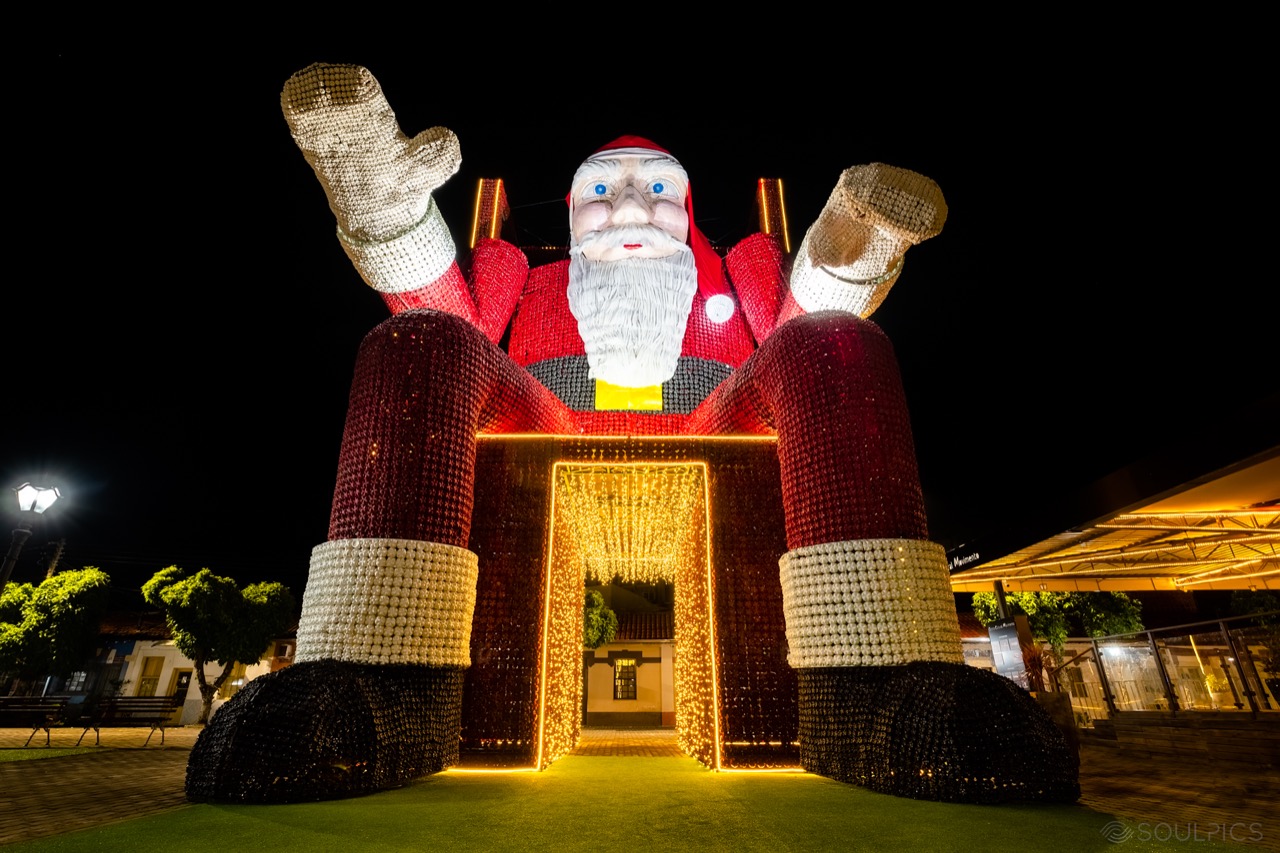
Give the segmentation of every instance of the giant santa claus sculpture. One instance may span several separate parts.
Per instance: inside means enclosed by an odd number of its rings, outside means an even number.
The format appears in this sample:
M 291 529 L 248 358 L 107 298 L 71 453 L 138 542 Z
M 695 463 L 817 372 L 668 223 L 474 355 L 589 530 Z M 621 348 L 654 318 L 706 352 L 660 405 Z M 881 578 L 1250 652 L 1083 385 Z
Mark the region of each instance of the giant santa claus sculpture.
M 459 142 L 443 127 L 406 138 L 373 75 L 358 66 L 317 64 L 296 73 L 285 85 L 281 103 L 293 137 L 324 186 L 346 254 L 394 313 L 361 344 L 353 382 L 327 541 L 313 551 L 293 666 L 256 680 L 219 711 L 192 751 L 187 791 L 194 800 L 281 802 L 344 796 L 392 787 L 457 763 L 461 700 L 479 565 L 469 545 L 477 434 L 513 431 L 597 435 L 717 435 L 776 433 L 788 549 L 779 565 L 790 665 L 798 671 L 801 763 L 812 772 L 890 793 L 958 801 L 1073 800 L 1078 794 L 1074 755 L 1047 716 L 1010 681 L 964 665 L 943 547 L 929 542 L 908 417 L 893 350 L 882 332 L 867 319 L 899 276 L 906 248 L 939 233 L 947 212 L 936 183 L 911 171 L 875 163 L 846 170 L 793 259 L 785 258 L 774 238 L 754 234 L 721 258 L 695 226 L 689 178 L 674 156 L 646 139 L 628 136 L 603 146 L 582 163 L 569 188 L 570 259 L 531 270 L 519 249 L 496 238 L 479 242 L 464 273 L 431 193 L 460 168 Z M 328 700 L 355 695 L 367 715 L 361 737 L 336 736 Z M 918 723 L 941 732 L 922 756 Z M 510 324 L 508 351 L 497 346 Z

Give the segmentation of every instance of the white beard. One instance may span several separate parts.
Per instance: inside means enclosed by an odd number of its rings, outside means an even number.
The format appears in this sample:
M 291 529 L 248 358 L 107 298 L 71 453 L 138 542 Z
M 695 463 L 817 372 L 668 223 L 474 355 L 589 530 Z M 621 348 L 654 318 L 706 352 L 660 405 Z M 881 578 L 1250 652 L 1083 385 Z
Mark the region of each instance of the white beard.
M 626 226 L 592 234 L 571 246 L 567 298 L 586 350 L 590 377 L 625 387 L 645 387 L 659 384 L 674 376 L 697 284 L 697 272 L 691 248 L 651 226 Z M 664 258 L 640 258 L 611 261 L 591 261 L 582 254 L 583 247 L 598 242 L 644 242 L 672 247 L 675 253 Z

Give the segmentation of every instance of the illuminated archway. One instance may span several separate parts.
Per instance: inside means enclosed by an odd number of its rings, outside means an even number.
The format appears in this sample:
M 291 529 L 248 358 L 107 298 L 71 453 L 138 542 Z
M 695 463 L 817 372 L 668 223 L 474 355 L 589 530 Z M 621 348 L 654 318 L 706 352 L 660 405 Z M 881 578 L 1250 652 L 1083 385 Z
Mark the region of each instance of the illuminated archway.
M 794 767 L 798 761 L 797 678 L 788 663 L 777 558 L 786 550 L 776 443 L 771 437 L 605 437 L 482 435 L 477 443 L 475 506 L 469 547 L 479 556 L 479 575 L 471 641 L 472 664 L 466 675 L 461 752 L 463 767 L 542 769 L 575 746 L 581 728 L 583 583 L 586 576 L 661 577 L 674 583 L 676 596 L 676 725 L 681 748 L 711 769 Z
M 675 614 L 675 683 L 677 738 L 683 750 L 716 770 L 720 765 L 720 751 L 707 466 L 705 462 L 580 463 L 559 461 L 554 467 L 545 600 L 538 767 L 543 767 L 575 747 L 579 733 L 581 700 L 582 600 L 584 579 L 673 582 L 677 590 Z

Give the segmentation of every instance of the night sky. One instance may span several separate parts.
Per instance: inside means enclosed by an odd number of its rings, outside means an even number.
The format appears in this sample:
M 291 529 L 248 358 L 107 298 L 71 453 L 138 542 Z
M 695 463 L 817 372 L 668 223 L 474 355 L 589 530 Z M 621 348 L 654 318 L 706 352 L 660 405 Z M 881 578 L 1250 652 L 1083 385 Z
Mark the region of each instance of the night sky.
M 506 180 L 519 243 L 564 243 L 568 232 L 564 195 L 576 164 L 620 133 L 644 134 L 670 150 L 689 171 L 698 225 L 714 242 L 729 245 L 753 230 L 755 180 L 762 176 L 783 178 L 795 244 L 846 166 L 880 160 L 927 174 L 941 185 L 951 212 L 941 235 L 909 251 L 902 278 L 874 318 L 893 340 L 901 363 L 934 538 L 951 547 L 998 527 L 1009 510 L 1091 482 L 1191 428 L 1232 419 L 1232 401 L 1276 394 L 1274 273 L 1265 288 L 1238 275 L 1233 213 L 1215 187 L 1250 174 L 1206 164 L 1175 108 L 1175 81 L 1136 102 L 1123 84 L 1088 84 L 1024 68 L 1021 81 L 945 64 L 918 70 L 928 86 L 828 73 L 768 70 L 715 66 L 637 69 L 634 84 L 588 62 L 531 75 L 546 50 L 495 53 L 496 81 L 484 82 L 413 54 L 291 47 L 239 58 L 192 46 L 167 51 L 83 49 L 61 45 L 27 61 L 9 136 L 10 254 L 5 312 L 10 370 L 0 446 L 0 483 L 7 489 L 33 478 L 61 486 L 65 500 L 37 525 L 13 579 L 41 578 L 50 540 L 66 539 L 63 567 L 100 566 L 126 591 L 168 564 L 210 568 L 241 581 L 283 580 L 301 594 L 310 549 L 325 538 L 348 386 L 358 341 L 388 313 L 340 250 L 322 190 L 287 132 L 278 97 L 288 75 L 314 61 L 359 62 L 374 71 L 407 134 L 444 124 L 461 138 L 463 168 L 435 197 L 463 247 L 477 178 Z

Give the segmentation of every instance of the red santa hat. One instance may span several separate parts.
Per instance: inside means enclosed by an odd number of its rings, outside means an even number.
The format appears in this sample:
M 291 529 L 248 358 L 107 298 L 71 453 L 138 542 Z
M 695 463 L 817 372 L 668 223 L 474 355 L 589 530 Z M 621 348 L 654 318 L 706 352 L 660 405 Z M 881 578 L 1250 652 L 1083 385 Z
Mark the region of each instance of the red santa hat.
M 689 223 L 687 242 L 693 253 L 698 274 L 698 289 L 704 300 L 706 315 L 716 323 L 726 322 L 734 313 L 734 303 L 723 272 L 723 261 L 702 232 L 696 227 L 692 203 L 691 185 L 685 194 L 685 207 Z M 647 139 L 636 135 L 624 135 L 597 149 L 592 156 L 610 152 L 636 154 L 656 152 L 675 159 L 667 150 Z

